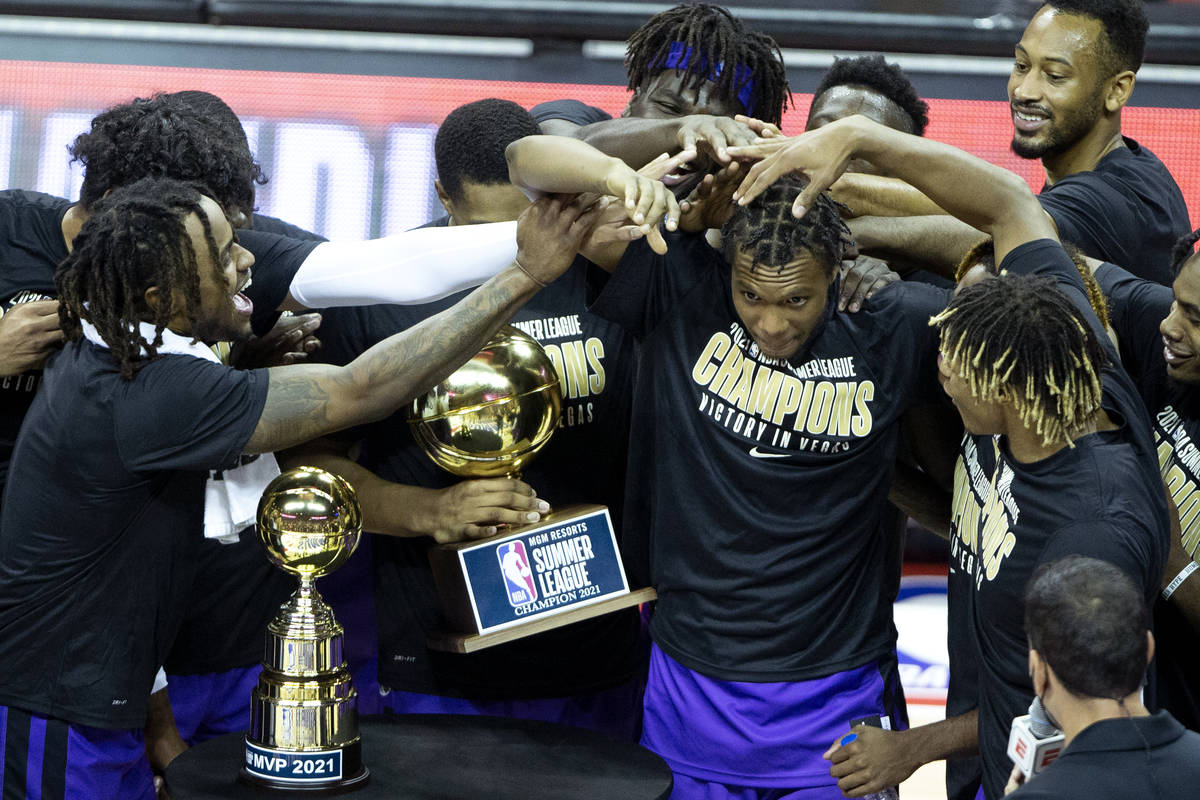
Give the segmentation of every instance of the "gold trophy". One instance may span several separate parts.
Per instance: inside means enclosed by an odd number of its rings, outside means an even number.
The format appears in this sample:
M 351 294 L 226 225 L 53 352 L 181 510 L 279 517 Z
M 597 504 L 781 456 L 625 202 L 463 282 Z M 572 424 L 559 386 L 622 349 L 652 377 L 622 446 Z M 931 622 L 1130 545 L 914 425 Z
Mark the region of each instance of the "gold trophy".
M 652 589 L 630 592 L 607 507 L 577 504 L 546 514 L 540 522 L 505 528 L 494 537 L 431 547 L 429 557 L 444 614 L 454 630 L 428 639 L 431 648 L 467 653 L 655 598 Z M 438 466 L 463 478 L 516 477 L 558 427 L 562 404 L 560 381 L 552 362 L 537 341 L 513 326 L 500 329 L 477 355 L 414 403 L 409 418 L 415 440 Z
M 272 563 L 300 578 L 300 586 L 267 627 L 264 668 L 252 693 L 251 726 L 246 738 L 245 762 L 239 775 L 243 781 L 266 788 L 336 794 L 364 784 L 370 774 L 362 762 L 357 710 L 357 696 L 343 657 L 343 630 L 315 588 L 315 579 L 336 569 L 352 556 L 362 533 L 361 511 L 352 488 L 343 478 L 317 468 L 302 467 L 283 472 L 265 488 L 257 510 L 257 530 Z

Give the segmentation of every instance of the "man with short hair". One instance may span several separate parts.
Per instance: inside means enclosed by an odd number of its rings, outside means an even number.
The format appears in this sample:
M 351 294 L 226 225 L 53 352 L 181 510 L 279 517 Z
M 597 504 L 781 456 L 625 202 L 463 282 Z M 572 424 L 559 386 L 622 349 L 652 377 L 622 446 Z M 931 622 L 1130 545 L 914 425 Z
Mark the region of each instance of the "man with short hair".
M 464 225 L 515 220 L 529 203 L 528 197 L 509 182 L 504 150 L 507 144 L 522 137 L 540 133 L 538 124 L 524 108 L 510 101 L 497 98 L 486 98 L 462 105 L 450 112 L 440 125 L 435 137 L 434 150 L 437 177 L 433 185 L 446 214 L 444 225 Z
M 928 104 L 920 98 L 912 84 L 899 65 L 887 62 L 882 54 L 873 55 L 842 58 L 835 57 L 834 62 L 814 91 L 805 127 L 810 130 L 846 116 L 861 114 L 891 128 L 923 137 L 928 121 Z
M 1139 695 L 1155 643 L 1144 599 L 1127 575 L 1107 562 L 1073 555 L 1041 566 L 1033 576 L 1025 592 L 1025 626 L 1028 636 L 1028 666 L 1035 692 L 1040 697 L 1050 721 L 1064 733 L 1063 751 L 1045 770 L 1029 779 L 1010 796 L 1024 800 L 1115 800 L 1129 798 L 1178 798 L 1192 795 L 1200 781 L 1200 734 L 1186 730 L 1166 710 L 1150 715 Z M 1014 768 L 1009 788 L 1022 782 L 1019 771 Z
M 185 183 L 150 178 L 97 201 L 55 278 L 68 345 L 47 365 L 45 379 L 17 439 L 0 524 L 0 647 L 6 668 L 0 675 L 0 701 L 6 732 L 4 786 L 42 786 L 42 797 L 154 797 L 141 733 L 153 679 L 181 620 L 206 519 L 205 483 L 209 473 L 249 454 L 272 452 L 329 432 L 385 416 L 444 376 L 475 351 L 528 298 L 567 267 L 592 219 L 559 199 L 536 203 L 522 219 L 519 259 L 454 308 L 371 349 L 346 367 L 303 365 L 236 371 L 221 364 L 206 345 L 248 336 L 253 304 L 244 294 L 254 257 L 238 244 L 222 206 Z
M 345 476 L 355 488 L 363 508 L 371 548 L 378 637 L 378 687 L 373 702 L 392 713 L 463 713 L 538 719 L 594 729 L 629 739 L 637 737 L 646 653 L 637 609 L 622 610 L 467 655 L 429 649 L 427 639 L 448 630 L 427 557 L 431 545 L 494 535 L 501 526 L 537 521 L 550 507 L 582 502 L 607 504 L 616 519 L 621 509 L 636 349 L 633 340 L 613 324 L 587 311 L 587 264 L 579 260 L 523 307 L 511 322 L 539 340 L 558 372 L 563 394 L 562 418 L 552 439 L 522 472 L 522 478 L 459 479 L 438 468 L 420 448 L 403 413 L 349 433 L 362 450 L 357 463 L 347 459 L 345 442 L 313 443 L 285 456 L 290 462 L 317 464 Z M 513 141 L 539 132 L 527 110 L 506 100 L 485 98 L 451 111 L 436 134 L 437 190 L 448 213 L 428 226 L 469 224 L 474 219 L 508 219 L 530 202 L 509 180 L 505 149 Z M 415 325 L 459 300 L 456 294 L 435 303 L 411 306 L 380 305 L 325 310 L 321 361 L 344 364 L 382 338 Z M 547 671 L 543 666 L 566 651 L 573 654 L 573 668 Z
M 1122 110 L 1131 97 L 1142 60 L 1148 24 L 1140 0 L 1049 0 L 1032 18 L 1017 45 L 1007 90 L 1014 130 L 1012 148 L 1020 157 L 1041 159 L 1047 178 L 1038 200 L 1053 219 L 1060 240 L 1077 245 L 1088 256 L 1124 266 L 1138 276 L 1166 285 L 1171 282 L 1170 251 L 1175 241 L 1192 228 L 1181 192 L 1162 162 L 1144 146 L 1120 133 Z M 983 237 L 976 229 L 944 216 L 868 217 L 850 223 L 862 249 L 898 252 L 937 266 L 949 274 L 962 254 Z M 923 198 L 902 197 L 877 183 L 876 190 L 888 192 L 889 201 L 873 207 L 895 209 L 865 213 L 930 215 L 942 212 Z

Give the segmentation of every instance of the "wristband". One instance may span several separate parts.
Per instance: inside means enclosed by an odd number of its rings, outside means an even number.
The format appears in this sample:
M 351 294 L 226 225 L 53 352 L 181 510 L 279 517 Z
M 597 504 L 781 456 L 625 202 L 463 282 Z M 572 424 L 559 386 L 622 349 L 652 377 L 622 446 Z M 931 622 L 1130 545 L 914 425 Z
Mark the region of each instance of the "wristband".
M 1193 560 L 1188 563 L 1172 580 L 1162 591 L 1162 599 L 1169 600 L 1174 593 L 1183 582 L 1194 572 L 1200 568 L 1200 564 Z
M 548 284 L 537 278 L 521 263 L 517 257 L 514 257 L 512 261 L 521 272 L 538 286 L 542 288 L 547 288 Z

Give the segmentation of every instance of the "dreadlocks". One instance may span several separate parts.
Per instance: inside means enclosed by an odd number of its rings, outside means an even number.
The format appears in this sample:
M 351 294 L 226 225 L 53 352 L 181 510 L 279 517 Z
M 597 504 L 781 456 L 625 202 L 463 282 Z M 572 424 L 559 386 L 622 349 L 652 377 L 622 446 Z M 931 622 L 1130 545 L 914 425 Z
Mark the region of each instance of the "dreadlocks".
M 656 76 L 667 69 L 678 69 L 686 75 L 684 88 L 695 89 L 710 79 L 723 98 L 740 103 L 748 114 L 778 125 L 791 96 L 780 50 L 774 40 L 765 34 L 745 30 L 744 26 L 726 10 L 716 5 L 698 4 L 677 6 L 654 16 L 628 39 L 625 63 L 631 91 L 637 92 Z M 677 50 L 675 62 L 671 62 L 673 45 Z
M 1178 239 L 1173 248 L 1171 256 L 1172 262 L 1172 273 L 1177 276 L 1184 264 L 1193 254 L 1193 250 L 1197 242 L 1200 241 L 1200 228 L 1189 234 L 1186 234 Z
M 801 249 L 810 251 L 822 264 L 828 278 L 840 264 L 845 248 L 850 244 L 849 231 L 839 214 L 839 205 L 824 191 L 801 220 L 797 220 L 792 214 L 793 201 L 807 184 L 807 179 L 790 175 L 780 179 L 746 206 L 735 206 L 733 213 L 722 229 L 723 256 L 732 264 L 737 251 L 751 252 L 754 266 L 774 267 L 779 269 L 795 259 Z
M 1086 260 L 1085 254 L 1075 245 L 1063 242 L 1063 247 L 1071 258 L 1081 278 L 1090 306 L 1103 327 L 1109 328 L 1108 304 L 1105 295 Z M 987 273 L 994 276 L 999 274 L 995 259 L 993 241 L 990 237 L 983 240 L 968 250 L 958 265 L 954 277 L 955 284 L 960 283 L 968 271 L 975 266 L 982 266 Z
M 1062 443 L 1073 447 L 1072 434 L 1091 419 L 1101 405 L 1101 370 L 1108 360 L 1097 337 L 1080 312 L 1048 277 L 1005 274 L 961 290 L 943 312 L 933 317 L 929 323 L 940 328 L 940 349 L 950 369 L 966 382 L 973 397 L 980 399 L 995 399 L 1003 396 L 1015 409 L 1022 423 L 1041 436 L 1043 445 Z
M 94 118 L 89 131 L 79 135 L 69 149 L 74 160 L 84 165 L 84 178 L 80 193 L 80 203 L 88 209 L 109 191 L 149 176 L 202 183 L 211 189 L 208 194 L 227 210 L 238 209 L 248 215 L 254 210 L 255 185 L 267 181 L 249 150 L 244 133 L 238 124 L 236 132 L 226 114 L 213 114 L 195 98 L 198 93 L 178 93 L 173 95 L 161 94 L 112 107 Z
M 201 192 L 195 187 L 172 180 L 148 178 L 118 190 L 98 202 L 74 241 L 74 249 L 56 271 L 60 323 L 69 340 L 82 338 L 81 319 L 93 324 L 109 347 L 126 380 L 156 355 L 162 343 L 162 332 L 172 316 L 172 302 L 164 302 L 151 309 L 145 301 L 145 290 L 155 285 L 164 299 L 180 293 L 185 299 L 191 320 L 200 306 L 197 258 L 184 222 L 190 214 L 196 216 L 203 228 L 215 276 L 222 282 L 217 247 L 206 215 L 200 204 Z M 156 330 L 153 341 L 147 341 L 140 332 L 139 321 L 153 322 Z

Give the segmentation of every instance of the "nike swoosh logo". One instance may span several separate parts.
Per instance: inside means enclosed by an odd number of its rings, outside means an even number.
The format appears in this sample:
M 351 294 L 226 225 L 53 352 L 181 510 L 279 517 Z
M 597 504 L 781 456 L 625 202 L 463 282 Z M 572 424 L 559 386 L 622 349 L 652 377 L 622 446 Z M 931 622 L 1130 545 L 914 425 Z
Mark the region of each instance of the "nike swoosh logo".
M 760 451 L 756 445 L 748 451 L 751 456 L 758 458 L 788 458 L 792 455 L 788 453 L 772 453 Z

